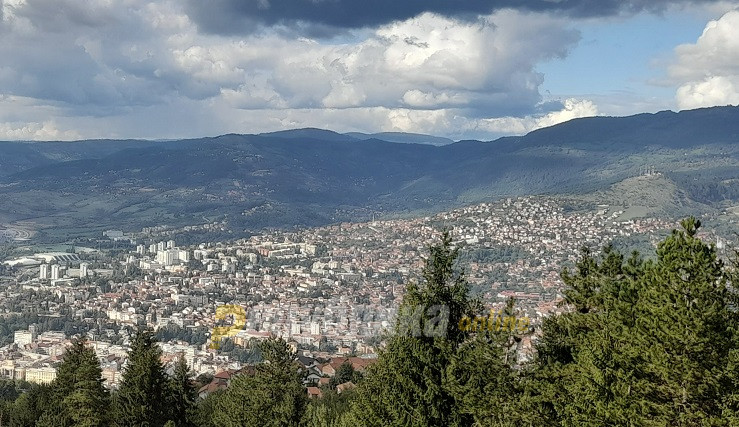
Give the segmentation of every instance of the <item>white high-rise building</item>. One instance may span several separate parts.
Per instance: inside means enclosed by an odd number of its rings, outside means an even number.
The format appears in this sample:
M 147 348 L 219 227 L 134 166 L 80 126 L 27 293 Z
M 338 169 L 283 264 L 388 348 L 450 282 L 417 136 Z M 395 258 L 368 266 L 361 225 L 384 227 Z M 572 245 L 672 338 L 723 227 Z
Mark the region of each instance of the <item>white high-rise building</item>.
M 291 335 L 300 335 L 301 333 L 301 326 L 299 323 L 295 322 L 296 323 L 291 323 Z
M 42 279 L 48 279 L 49 277 L 49 265 L 47 264 L 41 264 L 39 268 L 39 278 Z
M 143 245 L 137 245 L 136 252 L 140 255 L 144 255 L 146 251 L 146 247 Z
M 164 242 L 158 242 L 157 245 L 157 251 L 164 251 L 166 248 L 166 243 Z
M 150 244 L 148 250 L 150 254 L 156 254 L 157 252 L 157 245 L 155 244 Z
M 311 335 L 320 335 L 321 333 L 321 328 L 319 323 L 317 322 L 312 322 L 310 326 Z
M 181 262 L 186 264 L 190 258 L 190 253 L 186 250 L 181 250 L 177 248 L 172 249 L 163 250 L 157 252 L 156 258 L 157 262 L 165 266 L 175 265 Z
M 60 266 L 59 264 L 53 264 L 51 267 L 51 280 L 56 280 L 60 278 L 61 277 L 60 274 L 61 271 Z
M 193 366 L 195 362 L 195 350 L 194 348 L 189 346 L 185 351 L 183 355 L 184 355 L 185 360 L 188 364 L 189 366 Z
M 84 278 L 87 277 L 88 273 L 88 269 L 89 265 L 86 263 L 82 263 L 81 262 L 79 271 L 80 277 L 80 278 Z
M 15 331 L 14 336 L 14 343 L 20 347 L 33 343 L 36 337 L 34 332 L 29 330 L 24 331 L 20 330 L 21 331 Z
M 157 251 L 157 262 L 166 266 L 170 266 L 176 264 L 179 260 L 179 255 L 180 251 L 175 249 L 171 249 L 169 250 Z
M 171 249 L 175 248 L 176 245 L 174 240 L 169 240 L 167 243 L 167 249 Z

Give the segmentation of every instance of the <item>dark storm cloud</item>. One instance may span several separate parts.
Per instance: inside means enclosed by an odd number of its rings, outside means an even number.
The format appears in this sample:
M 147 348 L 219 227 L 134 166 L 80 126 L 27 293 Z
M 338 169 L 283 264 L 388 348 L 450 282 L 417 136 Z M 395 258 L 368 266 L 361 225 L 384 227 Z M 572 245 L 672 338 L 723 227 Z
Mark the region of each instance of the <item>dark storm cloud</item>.
M 504 8 L 541 12 L 552 12 L 574 17 L 612 16 L 621 13 L 634 13 L 642 11 L 658 12 L 673 4 L 709 3 L 713 0 L 633 0 L 629 1 L 613 0 L 210 0 L 188 0 L 188 15 L 206 32 L 229 34 L 254 32 L 264 26 L 287 25 L 303 22 L 295 31 L 312 34 L 314 25 L 322 30 L 318 33 L 325 33 L 326 27 L 341 28 L 345 29 L 377 26 L 397 20 L 404 20 L 425 12 L 431 12 L 450 17 L 466 19 Z

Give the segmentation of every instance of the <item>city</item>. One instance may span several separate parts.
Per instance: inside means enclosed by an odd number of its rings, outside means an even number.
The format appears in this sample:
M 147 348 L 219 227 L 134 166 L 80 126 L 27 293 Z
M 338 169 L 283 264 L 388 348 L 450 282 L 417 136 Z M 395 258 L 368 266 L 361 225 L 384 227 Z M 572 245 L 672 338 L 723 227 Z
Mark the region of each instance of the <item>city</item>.
M 128 235 L 112 229 L 100 237 L 114 250 L 73 247 L 67 252 L 35 253 L 5 261 L 2 301 L 3 318 L 14 316 L 63 319 L 73 326 L 62 331 L 40 330 L 37 323 L 8 334 L 0 351 L 0 376 L 47 384 L 55 378 L 54 368 L 73 333 L 87 336 L 101 362 L 107 387 L 116 388 L 125 365 L 127 345 L 134 329 L 145 326 L 155 329 L 168 362 L 183 354 L 196 376 L 235 372 L 247 365 L 248 356 L 213 349 L 209 337 L 216 323 L 216 308 L 225 304 L 241 306 L 246 310 L 245 326 L 230 339 L 236 347 L 253 348 L 253 342 L 272 335 L 285 338 L 298 351 L 313 374 L 306 381 L 318 381 L 335 362 L 352 356 L 358 365 L 373 361 L 383 333 L 392 326 L 407 282 L 417 280 L 429 247 L 447 227 L 461 253 L 459 262 L 473 291 L 480 296 L 489 310 L 500 309 L 512 298 L 520 315 L 530 317 L 535 328 L 544 316 L 561 312 L 561 269 L 574 264 L 583 245 L 597 251 L 616 237 L 656 236 L 675 227 L 675 222 L 656 218 L 618 220 L 623 211 L 603 205 L 568 213 L 563 200 L 544 197 L 526 197 L 470 206 L 426 217 L 339 224 L 290 232 L 274 231 L 231 242 L 210 242 L 180 247 L 175 240 L 157 241 L 167 227 L 153 227 Z M 522 358 L 530 355 L 536 334 L 521 341 Z

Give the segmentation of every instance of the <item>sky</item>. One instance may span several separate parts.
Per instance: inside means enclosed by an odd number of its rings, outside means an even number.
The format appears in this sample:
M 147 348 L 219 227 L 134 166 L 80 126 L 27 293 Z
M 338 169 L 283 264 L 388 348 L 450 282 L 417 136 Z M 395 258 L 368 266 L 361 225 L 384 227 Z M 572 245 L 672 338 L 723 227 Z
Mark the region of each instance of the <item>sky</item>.
M 343 132 L 415 132 L 452 138 L 489 140 L 505 135 L 521 134 L 578 117 L 629 114 L 739 104 L 739 1 L 589 0 L 175 0 L 0 0 L 0 140 L 66 140 L 100 138 L 184 138 L 314 127 Z

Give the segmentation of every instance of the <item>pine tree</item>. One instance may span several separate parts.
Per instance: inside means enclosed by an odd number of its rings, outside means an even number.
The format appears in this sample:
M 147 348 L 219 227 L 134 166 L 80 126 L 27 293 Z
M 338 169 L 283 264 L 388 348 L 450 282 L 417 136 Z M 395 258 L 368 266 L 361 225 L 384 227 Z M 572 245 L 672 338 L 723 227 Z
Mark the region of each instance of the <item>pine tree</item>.
M 72 340 L 72 345 L 66 350 L 62 362 L 57 368 L 57 376 L 51 385 L 52 400 L 39 419 L 36 425 L 40 427 L 46 426 L 93 427 L 109 425 L 110 396 L 103 385 L 102 372 L 97 357 L 93 349 L 88 347 L 84 338 Z
M 188 365 L 183 356 L 180 356 L 175 366 L 174 374 L 171 380 L 170 397 L 172 416 L 172 420 L 177 427 L 186 427 L 194 425 L 192 421 L 193 416 L 193 412 L 197 398 L 197 391 L 195 388 L 193 378 Z
M 9 425 L 15 427 L 35 426 L 40 417 L 51 407 L 56 407 L 54 404 L 54 398 L 52 389 L 50 385 L 33 385 L 29 390 L 18 397 L 12 406 L 11 419 Z
M 205 398 L 198 401 L 193 415 L 193 421 L 196 426 L 201 427 L 221 427 L 221 425 L 216 424 L 215 415 L 219 410 L 220 402 L 223 397 L 224 391 L 221 390 L 208 394 Z
M 575 426 L 587 424 L 608 425 L 668 425 L 681 426 L 704 425 L 725 425 L 739 400 L 733 397 L 739 376 L 733 374 L 738 362 L 736 333 L 737 329 L 736 293 L 729 285 L 728 274 L 713 247 L 702 242 L 696 237 L 700 222 L 691 217 L 682 223 L 683 230 L 676 230 L 658 246 L 656 261 L 643 261 L 637 254 L 626 260 L 607 246 L 599 261 L 586 251 L 578 263 L 576 275 L 565 272 L 562 276 L 568 288 L 565 293 L 571 312 L 545 320 L 536 363 L 530 373 L 531 409 L 549 424 Z
M 350 404 L 354 396 L 354 390 L 348 389 L 337 395 L 336 391 L 326 387 L 320 399 L 312 399 L 306 409 L 303 419 L 302 425 L 306 427 L 341 427 L 343 424 L 343 417 L 350 408 Z
M 722 398 L 721 404 L 722 416 L 730 426 L 739 426 L 739 328 L 735 327 L 733 331 L 732 347 L 729 354 L 726 368 L 724 370 L 724 383 L 728 391 Z M 739 296 L 736 291 L 739 287 L 739 249 L 735 249 L 733 257 L 731 261 L 732 267 L 727 274 L 730 286 L 735 291 L 728 294 L 731 299 L 730 304 L 735 310 L 728 312 L 732 316 L 733 325 L 739 325 L 739 314 L 736 309 L 739 305 Z
M 108 392 L 103 385 L 102 372 L 95 352 L 90 348 L 84 346 L 75 375 L 75 381 L 72 393 L 65 397 L 62 402 L 63 408 L 69 415 L 72 426 L 85 427 L 93 427 L 109 425 L 109 411 L 110 405 Z
M 522 386 L 520 371 L 513 368 L 517 363 L 517 346 L 521 339 L 519 329 L 498 328 L 488 322 L 488 328 L 478 329 L 468 340 L 461 344 L 450 361 L 446 374 L 446 387 L 454 396 L 462 425 L 487 426 L 514 426 L 530 424 L 527 414 L 521 410 Z M 509 299 L 505 308 L 499 316 L 503 317 L 516 316 L 514 299 Z
M 480 332 L 475 338 L 461 345 L 457 353 L 451 360 L 446 373 L 448 380 L 447 387 L 455 398 L 456 405 L 462 425 L 489 426 L 521 426 L 524 420 L 519 415 L 518 401 L 520 393 L 517 374 L 506 361 L 506 345 L 500 340 Z
M 151 330 L 140 330 L 134 337 L 128 357 L 128 364 L 125 369 L 117 397 L 117 412 L 116 422 L 121 426 L 163 426 L 170 418 L 171 411 L 168 405 L 169 380 L 161 360 L 162 353 L 155 340 Z
M 537 347 L 537 363 L 528 377 L 529 403 L 533 405 L 532 411 L 548 423 L 575 425 L 596 421 L 604 425 L 629 425 L 626 420 L 640 424 L 636 413 L 650 413 L 632 390 L 635 384 L 647 384 L 647 379 L 634 374 L 636 369 L 643 361 L 631 329 L 635 322 L 634 307 L 638 298 L 639 282 L 644 270 L 644 262 L 636 252 L 624 263 L 624 257 L 610 246 L 605 246 L 599 260 L 589 250 L 583 250 L 574 274 L 566 270 L 561 274 L 566 286 L 565 301 L 571 309 L 569 313 L 545 319 L 543 326 L 543 335 Z
M 671 425 L 680 426 L 716 423 L 720 421 L 720 399 L 728 393 L 720 372 L 726 368 L 732 348 L 735 348 L 734 331 L 737 327 L 734 310 L 730 305 L 733 291 L 729 289 L 723 263 L 717 256 L 715 248 L 704 243 L 696 237 L 701 222 L 689 217 L 681 223 L 683 230 L 674 230 L 670 236 L 658 245 L 656 263 L 647 271 L 637 307 L 636 335 L 641 338 L 648 363 L 642 368 L 653 378 L 654 386 L 643 393 L 660 405 L 661 418 Z
M 454 268 L 459 250 L 452 248 L 450 233 L 444 232 L 441 243 L 432 247 L 423 272 L 423 281 L 419 284 L 409 284 L 400 309 L 400 314 L 394 333 L 388 340 L 387 346 L 380 354 L 377 363 L 369 367 L 367 374 L 359 387 L 346 421 L 346 425 L 384 426 L 389 425 L 398 426 L 458 425 L 466 423 L 453 394 L 447 387 L 447 370 L 460 345 L 467 337 L 467 332 L 459 329 L 459 321 L 465 316 L 471 316 L 478 307 L 469 298 L 469 288 L 463 275 Z M 427 316 L 431 307 L 443 307 L 447 322 L 435 322 Z M 438 310 L 431 309 L 432 314 L 438 314 Z
M 233 379 L 228 389 L 219 398 L 212 417 L 214 425 L 253 426 L 286 426 L 299 426 L 307 404 L 307 394 L 302 382 L 304 376 L 295 361 L 296 355 L 283 339 L 269 338 L 260 345 L 265 362 L 257 366 L 255 375 L 242 374 Z
M 69 395 L 73 392 L 75 384 L 77 380 L 77 372 L 83 362 L 87 350 L 84 338 L 73 340 L 70 347 L 66 349 L 62 359 L 62 363 L 57 367 L 57 374 L 52 386 L 56 397 L 60 400 Z

